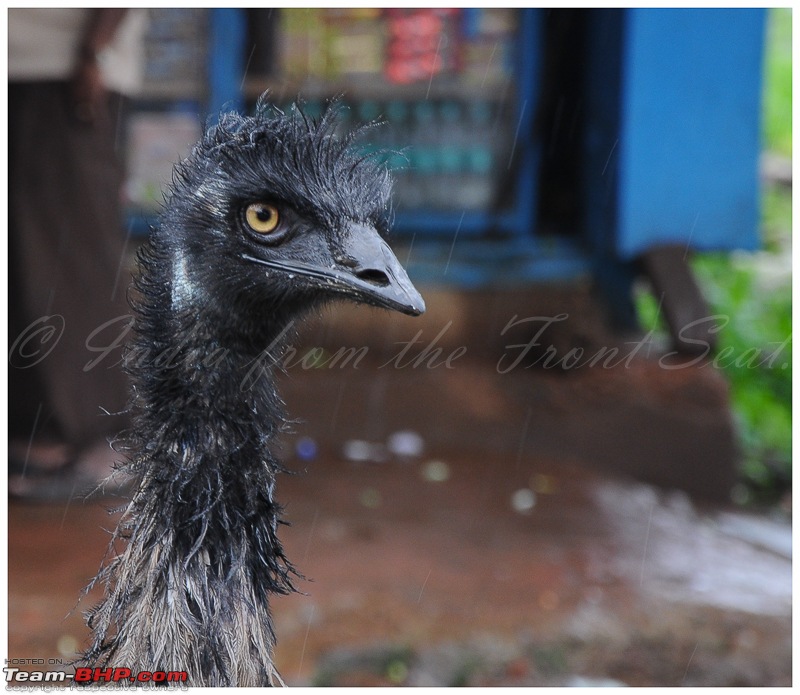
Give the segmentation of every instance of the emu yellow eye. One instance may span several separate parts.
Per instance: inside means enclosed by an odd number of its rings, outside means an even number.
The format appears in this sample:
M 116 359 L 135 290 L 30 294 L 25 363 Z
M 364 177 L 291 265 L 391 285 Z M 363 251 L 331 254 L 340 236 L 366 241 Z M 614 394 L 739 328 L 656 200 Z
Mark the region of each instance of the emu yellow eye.
M 276 230 L 280 221 L 280 214 L 278 209 L 274 205 L 263 203 L 253 203 L 246 208 L 245 215 L 245 219 L 249 227 L 255 232 L 261 234 L 269 234 Z

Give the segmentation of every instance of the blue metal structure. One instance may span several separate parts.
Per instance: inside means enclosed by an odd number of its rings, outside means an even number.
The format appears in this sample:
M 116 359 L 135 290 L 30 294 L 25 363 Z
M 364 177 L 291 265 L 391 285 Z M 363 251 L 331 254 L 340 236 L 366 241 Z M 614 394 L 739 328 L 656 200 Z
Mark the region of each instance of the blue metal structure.
M 542 136 L 535 127 L 542 80 L 545 10 L 521 10 L 515 85 L 515 123 L 510 202 L 503 208 L 467 212 L 419 209 L 398 211 L 395 228 L 411 245 L 409 264 L 418 278 L 469 286 L 537 280 L 566 280 L 592 273 L 625 324 L 633 322 L 630 288 L 636 269 L 633 261 L 648 250 L 666 244 L 681 244 L 698 250 L 757 247 L 757 172 L 764 10 L 624 9 L 586 10 L 587 25 L 583 123 L 580 198 L 584 223 L 576 235 L 541 238 L 536 231 Z M 245 107 L 242 91 L 245 68 L 246 16 L 242 9 L 210 9 L 207 103 L 198 106 L 205 115 Z

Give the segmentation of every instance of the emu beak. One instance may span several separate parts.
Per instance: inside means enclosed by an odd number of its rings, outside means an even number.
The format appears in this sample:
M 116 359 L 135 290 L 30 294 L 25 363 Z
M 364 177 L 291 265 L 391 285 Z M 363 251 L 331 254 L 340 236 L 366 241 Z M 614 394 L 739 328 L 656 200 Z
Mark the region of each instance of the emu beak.
M 343 233 L 337 253 L 329 255 L 329 249 L 325 249 L 324 255 L 330 259 L 327 264 L 314 264 L 294 259 L 290 260 L 259 258 L 244 253 L 242 257 L 246 260 L 294 275 L 300 275 L 317 280 L 332 291 L 343 293 L 356 300 L 414 316 L 422 315 L 426 309 L 424 300 L 414 286 L 392 250 L 373 227 L 353 222 Z
M 383 238 L 371 227 L 362 224 L 354 223 L 346 231 L 342 247 L 342 255 L 335 259 L 342 271 L 349 275 L 348 282 L 356 297 L 362 297 L 368 302 L 414 316 L 422 315 L 426 308 L 424 300 L 414 286 L 392 250 Z

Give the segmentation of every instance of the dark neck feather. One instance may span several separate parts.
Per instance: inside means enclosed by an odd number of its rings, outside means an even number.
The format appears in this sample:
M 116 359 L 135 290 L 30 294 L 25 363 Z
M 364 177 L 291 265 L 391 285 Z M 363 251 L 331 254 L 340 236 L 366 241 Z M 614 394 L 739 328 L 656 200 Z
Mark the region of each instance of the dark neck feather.
M 142 255 L 138 290 L 136 335 L 127 365 L 133 381 L 133 428 L 125 444 L 138 486 L 114 536 L 128 540 L 124 552 L 108 561 L 97 579 L 105 585 L 106 597 L 89 615 L 94 640 L 84 659 L 91 665 L 137 667 L 143 670 L 187 670 L 192 685 L 267 685 L 276 677 L 271 660 L 274 641 L 268 603 L 270 594 L 291 592 L 292 569 L 277 537 L 280 509 L 273 499 L 275 475 L 281 468 L 268 449 L 284 422 L 282 405 L 271 374 L 286 331 L 286 320 L 267 322 L 256 340 L 224 332 L 225 315 L 212 316 L 213 307 L 177 306 L 174 294 L 175 279 L 168 259 L 152 245 Z

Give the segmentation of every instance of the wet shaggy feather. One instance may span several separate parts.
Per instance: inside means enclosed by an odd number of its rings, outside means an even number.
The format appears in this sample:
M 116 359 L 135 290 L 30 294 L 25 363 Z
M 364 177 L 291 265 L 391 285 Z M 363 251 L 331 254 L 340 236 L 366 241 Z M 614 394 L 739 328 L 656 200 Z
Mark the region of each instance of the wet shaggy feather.
M 270 198 L 296 211 L 299 225 L 316 223 L 335 236 L 347 221 L 365 222 L 385 232 L 390 196 L 390 179 L 386 169 L 354 152 L 352 135 L 341 136 L 335 108 L 314 122 L 295 108 L 285 115 L 261 102 L 252 118 L 229 114 L 207 132 L 176 170 L 159 222 L 138 256 L 138 274 L 131 294 L 136 328 L 126 362 L 132 382 L 133 427 L 123 440 L 124 467 L 137 481 L 135 491 L 121 518 L 102 568 L 92 584 L 104 587 L 104 599 L 87 613 L 93 638 L 79 665 L 188 672 L 190 686 L 250 686 L 281 683 L 271 660 L 275 640 L 269 610 L 271 595 L 292 592 L 295 570 L 286 558 L 278 538 L 281 510 L 274 498 L 275 476 L 282 468 L 269 449 L 284 424 L 283 405 L 274 385 L 273 371 L 293 321 L 328 297 L 313 286 L 276 275 L 265 282 L 264 271 L 241 261 L 248 247 L 241 234 L 241 208 L 247 201 Z

